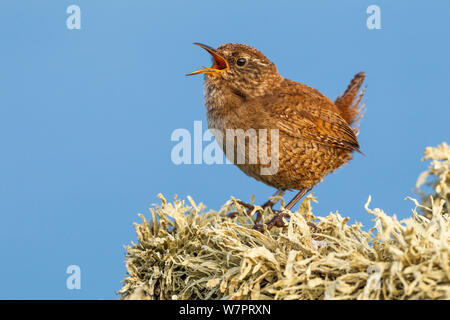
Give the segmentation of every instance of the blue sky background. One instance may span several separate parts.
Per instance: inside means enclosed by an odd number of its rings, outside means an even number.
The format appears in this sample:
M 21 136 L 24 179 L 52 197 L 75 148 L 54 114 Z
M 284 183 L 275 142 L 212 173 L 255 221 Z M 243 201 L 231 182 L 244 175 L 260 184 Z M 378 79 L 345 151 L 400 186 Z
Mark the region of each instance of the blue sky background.
M 420 161 L 425 147 L 449 140 L 450 2 L 446 1 L 210 1 L 31 1 L 8 1 L 0 2 L 0 216 L 0 273 L 2 277 L 0 299 L 115 299 L 125 273 L 125 245 L 137 239 L 131 222 L 139 222 L 138 213 L 146 213 L 160 191 L 170 200 L 176 194 L 183 199 L 188 195 L 212 208 L 219 208 L 231 195 L 248 200 L 253 193 L 260 204 L 273 193 L 273 189 L 246 176 L 232 165 L 174 165 L 170 159 L 172 131 L 178 128 L 193 130 L 193 120 L 202 120 L 206 129 L 202 76 L 185 77 L 186 73 L 210 63 L 210 56 L 191 42 L 200 42 L 215 46 L 228 42 L 240 42 L 255 46 L 276 63 L 281 75 L 317 88 L 333 100 L 342 93 L 355 72 L 365 71 L 367 75 L 367 111 L 361 123 L 360 143 L 365 156 L 357 155 L 351 163 L 325 179 L 314 191 L 320 203 L 314 205 L 315 214 L 323 216 L 334 210 L 369 227 L 372 217 L 362 209 L 369 195 L 373 197 L 372 207 L 380 207 L 401 218 L 408 217 L 413 204 L 403 198 L 413 193 L 417 176 L 428 166 Z M 71 264 L 80 265 L 82 274 L 82 290 L 67 290 L 65 269 Z M 67 30 L 65 9 L 72 4 L 81 6 L 81 30 Z M 366 9 L 371 3 L 381 6 L 381 30 L 368 30 Z

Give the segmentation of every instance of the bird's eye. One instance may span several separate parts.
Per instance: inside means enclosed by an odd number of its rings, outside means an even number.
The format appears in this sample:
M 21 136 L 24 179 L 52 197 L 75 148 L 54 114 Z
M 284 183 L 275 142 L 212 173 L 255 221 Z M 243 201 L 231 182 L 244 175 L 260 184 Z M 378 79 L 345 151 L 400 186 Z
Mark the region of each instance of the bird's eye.
M 244 58 L 239 58 L 238 60 L 237 58 L 236 64 L 241 67 L 245 65 L 246 63 L 246 59 Z

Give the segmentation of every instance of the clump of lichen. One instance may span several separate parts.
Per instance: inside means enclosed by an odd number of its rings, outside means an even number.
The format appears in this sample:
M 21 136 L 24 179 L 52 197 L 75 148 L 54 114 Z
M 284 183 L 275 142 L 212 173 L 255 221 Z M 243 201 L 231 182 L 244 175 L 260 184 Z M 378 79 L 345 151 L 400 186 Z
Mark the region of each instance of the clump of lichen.
M 437 148 L 427 148 L 426 157 L 433 160 L 428 174 L 439 178 L 433 185 L 438 196 L 426 197 L 422 205 L 412 198 L 415 205 L 411 217 L 400 221 L 377 208 L 369 209 L 370 197 L 365 207 L 366 211 L 374 217 L 374 227 L 367 232 L 363 231 L 360 223 L 348 225 L 348 218 L 344 218 L 338 213 L 331 213 L 326 217 L 315 217 L 310 203 L 315 200 L 311 195 L 305 198 L 297 211 L 292 213 L 284 228 L 274 228 L 263 233 L 252 229 L 253 221 L 238 202 L 232 198 L 219 210 L 207 210 L 203 204 L 197 204 L 188 196 L 188 202 L 176 199 L 169 203 L 160 194 L 161 204 L 150 209 L 150 216 L 148 220 L 141 214 L 143 222 L 135 225 L 138 241 L 127 247 L 126 265 L 128 273 L 119 292 L 122 299 L 450 299 L 450 267 L 449 263 L 450 227 L 448 211 L 449 163 L 450 151 L 446 144 Z M 273 215 L 267 208 L 262 218 L 268 221 Z M 318 229 L 310 228 L 306 223 L 313 219 Z M 226 215 L 233 211 L 239 211 L 238 215 L 232 219 Z M 418 214 L 419 209 L 425 211 L 426 215 Z
M 418 191 L 421 197 L 422 203 L 425 207 L 431 207 L 431 202 L 437 202 L 444 201 L 442 213 L 446 214 L 450 214 L 450 146 L 444 142 L 436 148 L 432 147 L 427 147 L 425 150 L 425 155 L 423 161 L 431 160 L 428 170 L 423 172 L 419 177 L 416 184 L 417 190 L 423 185 L 427 185 L 433 189 L 434 193 L 432 196 L 419 190 Z M 420 210 L 428 217 L 430 217 L 431 213 L 424 209 Z

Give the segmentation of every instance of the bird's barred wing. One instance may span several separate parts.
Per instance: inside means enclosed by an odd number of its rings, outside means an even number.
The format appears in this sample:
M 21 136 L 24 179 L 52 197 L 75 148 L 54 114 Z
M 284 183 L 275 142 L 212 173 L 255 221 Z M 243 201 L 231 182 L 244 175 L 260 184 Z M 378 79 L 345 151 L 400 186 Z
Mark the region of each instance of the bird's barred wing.
M 359 152 L 359 145 L 354 131 L 340 115 L 333 111 L 325 108 L 320 108 L 312 106 L 294 110 L 290 109 L 276 108 L 279 110 L 273 110 L 272 117 L 280 119 L 277 121 L 278 129 L 291 136 L 316 141 L 317 143 Z

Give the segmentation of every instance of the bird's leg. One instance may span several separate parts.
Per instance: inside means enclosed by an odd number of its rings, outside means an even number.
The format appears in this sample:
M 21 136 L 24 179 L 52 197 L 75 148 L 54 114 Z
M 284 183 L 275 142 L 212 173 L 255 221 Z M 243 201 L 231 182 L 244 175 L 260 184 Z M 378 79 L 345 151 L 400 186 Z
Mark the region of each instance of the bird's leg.
M 311 187 L 307 187 L 300 190 L 286 206 L 285 208 L 286 210 L 290 210 L 296 205 L 298 201 L 302 198 L 312 189 Z
M 262 205 L 263 210 L 268 207 L 272 209 L 274 205 L 278 202 L 279 199 L 275 197 L 283 196 L 285 192 L 286 191 L 282 189 L 278 189 L 274 195 L 267 201 Z M 261 219 L 261 213 L 259 210 L 256 214 L 255 222 L 255 226 L 259 225 L 259 223 Z
M 283 196 L 285 191 L 282 189 L 278 189 L 274 195 L 267 201 L 261 206 L 263 210 L 268 207 L 271 208 L 278 202 L 278 199 L 272 199 L 272 197 L 274 197 Z M 247 214 L 251 213 L 255 207 L 254 205 L 238 200 L 239 203 L 247 209 Z M 257 211 L 257 215 L 255 219 L 255 224 L 259 223 L 260 219 L 261 219 L 261 215 L 260 211 Z M 233 212 L 228 215 L 230 218 L 234 218 L 237 214 L 237 212 Z
M 313 188 L 309 187 L 308 188 L 304 188 L 299 191 L 290 202 L 286 205 L 285 209 L 286 211 L 284 211 L 277 213 L 270 221 L 266 223 L 268 229 L 270 229 L 275 226 L 278 227 L 284 227 L 283 218 L 288 218 L 290 217 L 289 213 L 285 212 L 291 210 L 300 199 L 306 195 L 306 194 Z M 315 224 L 311 222 L 307 222 L 308 225 L 316 230 L 317 230 L 317 226 L 315 226 Z

